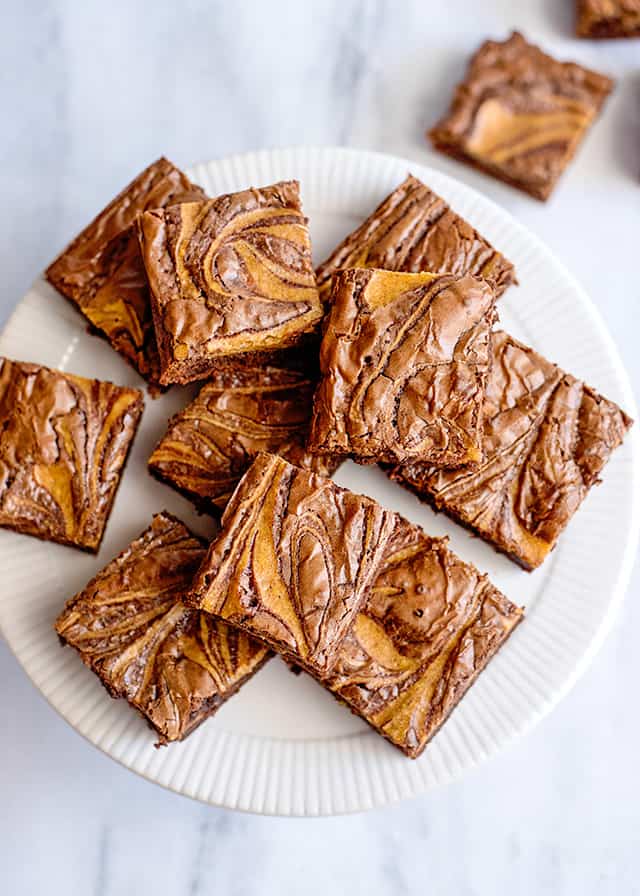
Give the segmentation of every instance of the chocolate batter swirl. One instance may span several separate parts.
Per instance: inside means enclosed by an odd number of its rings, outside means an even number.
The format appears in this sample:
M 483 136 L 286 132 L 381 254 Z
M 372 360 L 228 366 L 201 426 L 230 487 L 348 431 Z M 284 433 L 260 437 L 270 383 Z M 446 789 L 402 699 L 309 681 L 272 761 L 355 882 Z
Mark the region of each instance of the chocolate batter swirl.
M 159 360 L 152 319 L 147 280 L 134 226 L 137 218 L 143 211 L 203 198 L 205 193 L 165 158 L 161 158 L 146 169 L 119 194 L 47 269 L 46 276 L 59 291 L 74 303 L 90 322 L 141 375 L 153 383 L 159 381 Z
M 306 448 L 316 378 L 311 372 L 287 366 L 284 351 L 280 360 L 275 358 L 253 367 L 244 362 L 232 380 L 227 376 L 221 386 L 218 381 L 205 384 L 195 400 L 169 422 L 168 430 L 149 459 L 149 468 L 153 474 L 189 497 L 199 506 L 210 512 L 223 509 L 238 482 L 257 454 L 263 451 L 278 454 L 297 466 L 328 476 L 337 468 L 334 458 L 312 455 Z
M 297 343 L 304 333 L 313 332 L 323 315 L 312 266 L 308 228 L 301 210 L 298 182 L 290 181 L 259 189 L 250 189 L 205 202 L 183 204 L 164 210 L 145 213 L 140 220 L 140 241 L 152 293 L 152 307 L 162 366 L 161 383 L 186 382 L 207 376 L 218 356 L 284 347 Z
M 333 671 L 324 681 L 336 696 L 410 757 L 417 757 L 522 618 L 524 612 L 515 606 L 472 566 L 463 562 L 447 548 L 446 539 L 429 538 L 418 528 L 400 518 L 370 596 L 341 647 Z
M 264 664 L 270 655 L 268 649 L 207 614 L 186 608 L 180 601 L 205 554 L 205 546 L 180 521 L 163 512 L 155 516 L 150 527 L 91 581 L 84 590 L 69 601 L 54 625 L 61 639 L 78 650 L 84 663 L 93 670 L 113 697 L 123 697 L 143 715 L 158 734 L 160 743 L 183 739 L 209 716 Z
M 605 76 L 573 63 L 558 62 L 527 41 L 515 31 L 505 42 L 486 41 L 472 58 L 464 80 L 457 89 L 448 115 L 430 131 L 429 136 L 436 147 L 446 153 L 476 166 L 542 200 L 548 197 L 613 87 L 613 81 Z
M 494 317 L 494 294 L 488 283 L 470 276 L 412 274 L 358 269 L 345 271 L 335 276 L 331 310 L 320 350 L 321 380 L 315 398 L 309 449 L 323 453 L 349 455 L 359 462 L 424 460 L 439 465 L 456 466 L 480 460 L 480 426 L 484 386 L 491 359 L 491 329 Z
M 143 410 L 142 396 L 139 391 L 63 373 L 33 364 L 0 359 L 0 525 L 28 534 L 95 552 L 99 546 L 127 455 Z
M 418 179 L 409 175 L 375 210 L 360 226 L 343 240 L 324 263 L 317 268 L 318 287 L 325 303 L 330 300 L 331 278 L 339 269 L 354 268 L 376 268 L 406 272 L 450 273 L 460 276 L 469 274 L 486 279 L 493 287 L 497 298 L 516 280 L 514 266 L 468 223 L 451 209 L 444 200 L 434 193 Z
M 332 481 L 292 466 L 280 457 L 261 453 L 242 479 L 223 514 L 221 535 L 213 542 L 186 601 L 245 629 L 312 673 L 323 674 L 330 670 L 337 650 L 370 587 L 382 559 L 393 525 L 393 516 L 371 500 L 337 487 Z
M 484 461 L 473 469 L 437 470 L 419 462 L 393 469 L 390 476 L 470 528 L 528 570 L 539 566 L 555 545 L 558 538 L 592 486 L 599 481 L 599 475 L 615 448 L 619 446 L 632 422 L 615 404 L 503 332 L 493 335 L 493 362 L 485 393 L 483 432 Z

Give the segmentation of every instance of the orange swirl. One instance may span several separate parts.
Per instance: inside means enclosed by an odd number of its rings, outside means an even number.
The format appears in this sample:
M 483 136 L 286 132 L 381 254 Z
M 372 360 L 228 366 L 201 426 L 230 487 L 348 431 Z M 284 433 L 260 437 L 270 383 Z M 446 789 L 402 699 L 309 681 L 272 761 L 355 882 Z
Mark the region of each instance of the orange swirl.
M 207 718 L 266 661 L 270 652 L 246 635 L 203 613 L 186 608 L 180 600 L 188 587 L 205 553 L 204 545 L 179 521 L 167 514 L 158 514 L 148 529 L 114 560 L 79 594 L 70 600 L 56 622 L 56 630 L 61 638 L 79 651 L 83 661 L 93 669 L 113 696 L 124 697 L 147 718 L 163 742 L 182 739 Z
M 0 359 L 0 416 L 5 423 L 0 436 L 0 457 L 3 473 L 0 483 L 0 524 L 39 537 L 96 551 L 100 543 L 127 455 L 142 413 L 143 401 L 139 391 L 55 371 L 35 365 Z

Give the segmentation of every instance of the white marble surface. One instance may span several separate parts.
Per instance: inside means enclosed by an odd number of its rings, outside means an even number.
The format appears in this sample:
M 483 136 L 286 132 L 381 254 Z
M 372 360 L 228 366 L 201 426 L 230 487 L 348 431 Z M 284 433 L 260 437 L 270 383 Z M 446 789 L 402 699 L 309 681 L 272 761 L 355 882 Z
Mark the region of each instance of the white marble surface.
M 637 271 L 640 226 L 640 41 L 593 44 L 571 38 L 572 0 L 405 2 L 401 0 L 313 2 L 114 2 L 107 4 L 26 1 L 3 9 L 0 94 L 3 112 L 0 177 L 5 214 L 0 218 L 0 316 L 2 320 L 55 251 L 134 173 L 162 152 L 181 164 L 244 150 L 300 143 L 346 144 L 387 151 L 440 167 L 497 200 L 540 235 L 584 284 L 604 314 L 636 386 L 639 382 L 640 282 Z M 569 697 L 528 738 L 456 784 L 404 805 L 363 815 L 310 821 L 251 817 L 205 807 L 156 788 L 117 766 L 78 737 L 37 694 L 4 644 L 0 643 L 0 687 L 4 722 L 0 729 L 0 893 L 110 896 L 157 888 L 174 896 L 209 892 L 236 894 L 310 893 L 425 894 L 626 894 L 640 892 L 640 779 L 638 769 L 640 653 L 638 649 L 640 570 L 636 570 L 619 623 L 596 661 Z M 551 50 L 614 74 L 619 85 L 603 116 L 551 201 L 544 206 L 431 152 L 421 135 L 443 110 L 468 55 L 485 35 L 499 36 L 516 26 Z

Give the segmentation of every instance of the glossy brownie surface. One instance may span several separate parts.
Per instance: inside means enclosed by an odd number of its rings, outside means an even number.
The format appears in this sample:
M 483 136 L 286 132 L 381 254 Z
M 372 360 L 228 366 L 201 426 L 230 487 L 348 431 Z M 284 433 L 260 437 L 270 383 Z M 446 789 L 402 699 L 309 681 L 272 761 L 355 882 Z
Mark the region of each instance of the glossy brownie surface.
M 317 328 L 323 314 L 313 270 L 307 223 L 301 208 L 298 182 L 288 181 L 257 189 L 251 189 L 205 201 L 187 203 L 145 213 L 139 220 L 139 235 L 145 267 L 151 285 L 151 301 L 161 366 L 160 383 L 187 382 L 207 377 L 219 357 L 289 347 Z
M 483 461 L 474 469 L 442 470 L 416 463 L 395 467 L 391 472 L 392 477 L 487 540 L 526 569 L 533 569 L 541 564 L 593 485 L 598 483 L 601 472 L 614 450 L 619 446 L 632 422 L 617 405 L 502 331 L 493 335 L 493 362 L 486 389 L 483 422 Z
M 472 58 L 464 80 L 457 88 L 448 114 L 428 134 L 436 148 L 485 171 L 541 200 L 548 198 L 562 173 L 569 163 L 613 86 L 613 81 L 606 76 L 571 62 L 559 62 L 525 40 L 521 34 L 515 32 L 504 42 L 486 41 Z
M 309 447 L 314 452 L 348 455 L 363 463 L 382 461 L 402 463 L 417 459 L 439 465 L 456 466 L 480 460 L 481 415 L 485 383 L 491 360 L 491 332 L 494 316 L 494 294 L 488 282 L 469 276 L 397 273 L 383 270 L 352 269 L 341 272 L 334 279 L 330 313 L 324 331 L 320 355 L 321 380 L 315 396 Z
M 50 369 L 43 366 L 0 358 L 0 525 L 27 534 L 94 552 L 98 550 L 128 453 L 143 411 L 143 398 L 139 391 Z
M 205 384 L 194 401 L 169 421 L 168 429 L 149 459 L 149 468 L 155 476 L 183 493 L 204 510 L 218 512 L 223 509 L 242 475 L 261 451 L 279 454 L 293 464 L 328 476 L 337 468 L 338 460 L 325 455 L 313 455 L 306 447 L 317 375 L 317 364 L 303 364 L 299 353 L 291 349 L 260 356 L 257 352 L 252 359 L 231 357 L 219 366 L 213 379 Z
M 450 273 L 461 276 L 467 274 L 483 278 L 491 284 L 497 298 L 516 280 L 514 266 L 465 220 L 448 206 L 446 202 L 418 179 L 410 175 L 363 221 L 359 227 L 346 237 L 317 269 L 318 286 L 324 302 L 329 302 L 332 276 L 341 269 L 360 267 L 406 272 Z
M 316 674 L 328 673 L 335 659 L 337 650 L 367 594 L 381 562 L 393 527 L 394 516 L 374 501 L 338 487 L 331 480 L 293 466 L 280 457 L 260 453 L 241 481 L 223 513 L 220 534 L 212 543 L 187 599 L 188 603 L 220 617 L 265 641 L 289 660 Z
M 46 272 L 47 279 L 82 312 L 94 328 L 147 380 L 156 384 L 159 376 L 159 359 L 153 326 L 147 279 L 134 226 L 139 215 L 146 210 L 204 198 L 204 192 L 164 157 L 152 164 L 133 180 L 79 235 L 49 267 Z
M 206 546 L 178 520 L 167 513 L 155 515 L 151 525 L 89 583 L 84 590 L 70 600 L 56 622 L 56 630 L 61 639 L 78 650 L 82 659 L 98 676 L 112 697 L 123 697 L 143 715 L 158 734 L 160 744 L 183 739 L 233 694 L 270 656 L 269 651 L 243 633 L 208 615 L 184 606 L 181 601 L 206 552 Z
M 399 518 L 371 594 L 340 649 L 337 661 L 326 683 L 336 696 L 410 757 L 417 757 L 523 617 L 523 611 L 514 605 L 471 565 L 463 562 L 447 546 L 446 539 L 430 538 L 419 528 Z

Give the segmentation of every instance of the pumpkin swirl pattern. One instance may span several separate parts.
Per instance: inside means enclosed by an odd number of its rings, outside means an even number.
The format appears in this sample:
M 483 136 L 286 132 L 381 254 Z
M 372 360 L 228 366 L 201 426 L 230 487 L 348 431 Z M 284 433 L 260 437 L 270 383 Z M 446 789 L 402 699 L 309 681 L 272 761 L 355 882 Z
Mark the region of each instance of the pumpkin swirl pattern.
M 142 415 L 143 401 L 140 391 L 52 370 L 33 364 L 0 359 L 0 525 L 31 535 L 96 552 L 100 544 L 131 443 Z
M 222 510 L 240 479 L 260 451 L 278 454 L 297 466 L 328 476 L 337 468 L 337 461 L 332 458 L 309 453 L 306 448 L 316 378 L 311 372 L 286 366 L 284 357 L 278 367 L 274 362 L 251 367 L 243 363 L 234 382 L 227 376 L 221 385 L 217 380 L 206 383 L 194 401 L 170 421 L 166 432 L 149 459 L 149 468 L 155 476 L 183 493 L 204 510 L 214 513 Z
M 615 404 L 504 332 L 493 334 L 493 359 L 485 394 L 482 446 L 485 459 L 473 469 L 441 470 L 417 462 L 391 469 L 392 477 L 478 534 L 528 570 L 541 564 L 599 476 L 615 448 L 619 446 L 632 422 Z
M 382 558 L 394 524 L 394 516 L 370 499 L 352 493 L 311 472 L 298 469 L 277 456 L 260 453 L 243 478 L 223 513 L 221 535 L 212 543 L 186 602 L 213 614 L 259 638 L 291 660 L 311 672 L 322 674 L 330 670 L 339 646 L 367 594 Z
M 139 234 L 145 266 L 150 281 L 152 308 L 162 370 L 160 383 L 185 382 L 205 377 L 215 366 L 216 357 L 288 347 L 300 341 L 303 334 L 313 332 L 323 316 L 313 271 L 307 222 L 301 211 L 298 183 L 292 180 L 259 189 L 251 189 L 201 202 L 188 203 L 146 213 L 139 220 Z
M 46 270 L 46 278 L 83 313 L 93 327 L 147 380 L 156 384 L 160 373 L 158 351 L 154 332 L 147 279 L 140 251 L 135 225 L 138 216 L 146 210 L 204 198 L 204 193 L 167 159 L 161 158 L 152 164 L 133 180 L 79 235 Z
M 523 611 L 515 606 L 472 566 L 463 562 L 447 548 L 447 539 L 430 538 L 417 527 L 400 519 L 371 593 L 340 649 L 337 662 L 324 682 L 334 694 L 390 741 L 413 758 L 417 757 L 523 617 Z
M 485 279 L 492 285 L 497 299 L 516 280 L 514 266 L 465 220 L 451 209 L 446 202 L 418 179 L 409 175 L 373 212 L 359 227 L 346 237 L 317 269 L 317 281 L 323 301 L 327 304 L 330 300 L 332 276 L 341 269 L 354 268 L 374 268 L 402 272 L 414 272 L 448 273 L 460 276 L 468 274 Z
M 525 40 L 521 34 L 514 32 L 505 42 L 486 41 L 472 58 L 464 80 L 457 88 L 448 114 L 428 133 L 437 149 L 479 168 L 541 200 L 548 198 L 560 176 L 569 163 L 613 87 L 613 80 L 572 62 L 559 62 Z
M 56 622 L 56 630 L 61 639 L 78 650 L 84 663 L 94 671 L 112 696 L 124 698 L 144 716 L 157 733 L 161 743 L 183 739 L 208 717 L 266 662 L 271 652 L 245 634 L 206 614 L 185 607 L 181 600 L 206 552 L 203 542 L 191 534 L 181 522 L 167 513 L 155 515 L 150 527 L 95 577 L 82 592 L 70 600 Z
M 419 460 L 449 467 L 476 462 L 481 458 L 480 433 L 484 389 L 491 359 L 491 329 L 494 317 L 494 294 L 488 283 L 470 276 L 412 274 L 358 269 L 345 271 L 335 276 L 331 308 L 320 351 L 321 380 L 314 401 L 314 414 L 308 447 L 317 452 L 350 456 L 362 463 Z

